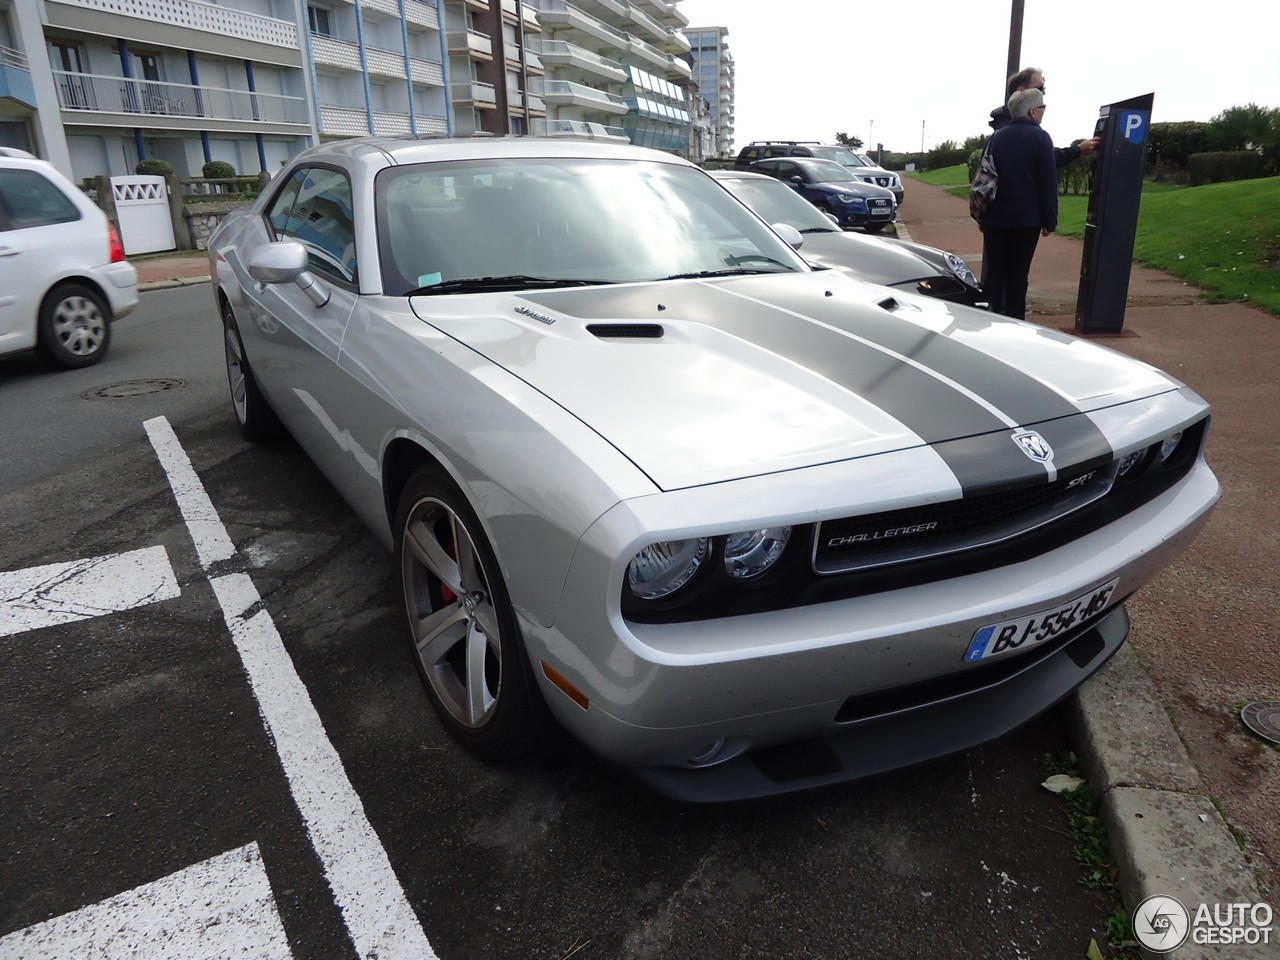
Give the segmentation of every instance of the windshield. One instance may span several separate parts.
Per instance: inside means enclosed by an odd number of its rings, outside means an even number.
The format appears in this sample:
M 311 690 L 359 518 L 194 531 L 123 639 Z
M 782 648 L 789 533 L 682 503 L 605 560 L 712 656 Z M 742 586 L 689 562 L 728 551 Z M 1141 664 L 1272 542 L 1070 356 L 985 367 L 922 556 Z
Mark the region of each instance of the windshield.
M 814 156 L 824 159 L 838 162 L 847 167 L 859 167 L 867 165 L 859 156 L 846 148 L 837 146 L 816 146 L 811 148 Z
M 522 158 L 429 163 L 388 168 L 378 175 L 374 191 L 384 292 L 399 297 L 412 291 L 469 292 L 496 287 L 458 282 L 510 277 L 504 288 L 536 285 L 642 281 L 678 276 L 723 273 L 804 271 L 807 267 L 788 245 L 728 195 L 705 172 L 682 164 L 629 160 L 566 158 Z
M 785 223 L 802 232 L 839 232 L 839 228 L 819 210 L 788 186 L 777 180 L 763 178 L 716 178 L 722 185 L 763 219 L 772 224 Z
M 804 167 L 814 178 L 816 182 L 839 182 L 858 181 L 857 177 L 850 172 L 849 168 L 838 162 L 832 160 L 810 159 L 804 162 Z

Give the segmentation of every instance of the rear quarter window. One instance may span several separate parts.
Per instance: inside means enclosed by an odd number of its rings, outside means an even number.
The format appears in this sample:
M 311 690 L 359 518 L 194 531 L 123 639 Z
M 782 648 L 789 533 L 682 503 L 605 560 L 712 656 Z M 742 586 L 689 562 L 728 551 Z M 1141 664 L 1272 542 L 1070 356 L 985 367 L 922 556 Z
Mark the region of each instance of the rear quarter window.
M 0 229 L 13 230 L 45 225 L 72 222 L 81 219 L 81 212 L 72 200 L 56 185 L 37 171 L 25 169 L 0 169 Z

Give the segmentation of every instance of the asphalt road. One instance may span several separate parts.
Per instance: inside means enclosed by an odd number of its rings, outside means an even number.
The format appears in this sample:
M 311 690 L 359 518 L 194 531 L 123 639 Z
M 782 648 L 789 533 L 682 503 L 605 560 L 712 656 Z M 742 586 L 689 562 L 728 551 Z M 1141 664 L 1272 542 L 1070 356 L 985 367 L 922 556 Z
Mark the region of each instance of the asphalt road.
M 1069 748 L 1058 713 L 984 749 L 878 779 L 762 804 L 692 809 L 661 800 L 568 744 L 537 760 L 504 767 L 471 760 L 443 732 L 421 692 L 399 625 L 391 561 L 292 442 L 255 448 L 240 440 L 225 399 L 219 330 L 204 286 L 146 293 L 137 316 L 122 323 L 109 360 L 85 372 L 48 374 L 27 358 L 0 362 L 5 459 L 0 501 L 0 585 L 38 566 L 163 548 L 177 592 L 69 623 L 0 631 L 5 654 L 0 686 L 0 960 L 37 956 L 35 937 L 69 936 L 56 918 L 76 917 L 105 938 L 122 929 L 119 915 L 84 908 L 174 876 L 234 850 L 240 866 L 264 871 L 269 888 L 250 913 L 249 934 L 276 944 L 260 956 L 351 958 L 351 924 L 290 765 L 288 738 L 264 728 L 273 682 L 254 675 L 214 591 L 223 574 L 247 574 L 317 717 L 359 801 L 349 823 L 363 815 L 434 955 L 449 960 L 480 958 L 844 958 L 1081 956 L 1105 924 L 1106 899 L 1081 887 L 1058 800 L 1042 788 L 1045 755 Z M 234 558 L 210 564 L 200 555 L 146 427 L 167 422 L 234 546 Z M 121 901 L 129 924 L 174 915 L 184 905 L 148 886 L 144 897 Z M 183 385 L 113 401 L 78 399 L 99 386 L 159 378 Z M 140 955 L 163 956 L 163 936 L 153 933 Z M 207 931 L 236 919 L 228 909 L 205 921 Z M 379 958 L 415 955 L 387 947 Z

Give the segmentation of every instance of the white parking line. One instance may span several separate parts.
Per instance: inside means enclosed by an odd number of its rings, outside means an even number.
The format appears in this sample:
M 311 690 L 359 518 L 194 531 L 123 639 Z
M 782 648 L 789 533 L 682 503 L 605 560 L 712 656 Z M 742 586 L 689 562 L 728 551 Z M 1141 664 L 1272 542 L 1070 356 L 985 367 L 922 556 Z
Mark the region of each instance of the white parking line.
M 358 955 L 386 960 L 433 960 L 435 955 L 355 791 L 268 612 L 259 608 L 262 600 L 247 574 L 210 575 L 211 583 L 284 768 L 292 792 Z M 234 547 L 168 421 L 161 416 L 144 424 L 165 470 L 207 572 L 210 563 L 234 556 Z
M 256 843 L 220 855 L 80 910 L 19 930 L 0 939 L 0 960 L 138 960 L 225 960 L 232 957 L 251 957 L 257 960 L 291 960 L 291 953 Z
M 164 547 L 158 546 L 126 552 L 0 573 L 0 638 L 44 627 L 70 623 L 177 597 L 181 593 Z

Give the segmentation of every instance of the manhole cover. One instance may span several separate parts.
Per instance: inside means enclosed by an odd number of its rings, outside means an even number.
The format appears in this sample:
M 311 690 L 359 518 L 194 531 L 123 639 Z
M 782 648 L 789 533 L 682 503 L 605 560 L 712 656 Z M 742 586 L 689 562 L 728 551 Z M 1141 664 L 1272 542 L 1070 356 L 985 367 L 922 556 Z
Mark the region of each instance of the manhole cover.
M 100 387 L 82 394 L 82 399 L 103 399 L 131 397 L 168 391 L 183 388 L 185 384 L 184 380 L 173 378 L 160 378 L 128 381 Z
M 1240 716 L 1245 725 L 1256 734 L 1274 743 L 1280 744 L 1280 701 L 1261 701 L 1248 704 L 1241 711 Z

